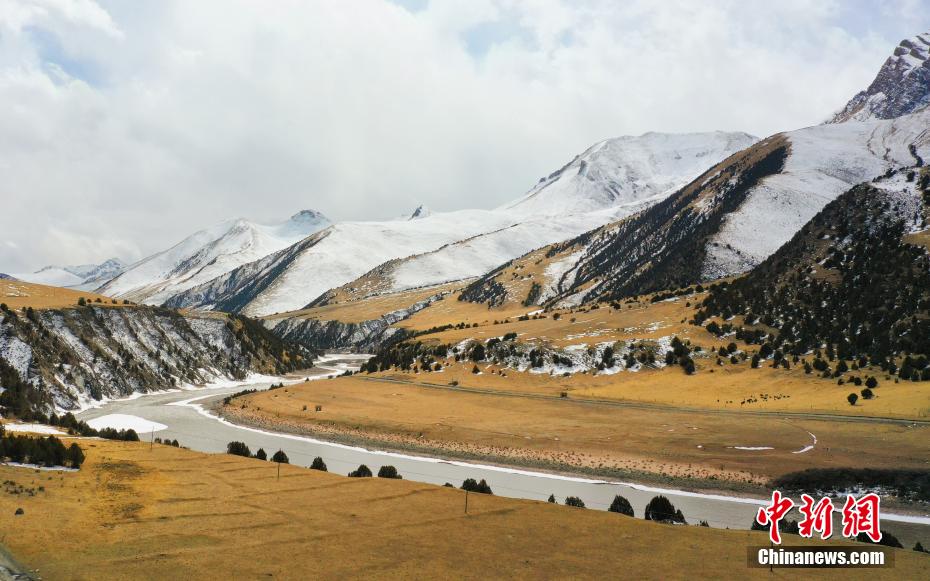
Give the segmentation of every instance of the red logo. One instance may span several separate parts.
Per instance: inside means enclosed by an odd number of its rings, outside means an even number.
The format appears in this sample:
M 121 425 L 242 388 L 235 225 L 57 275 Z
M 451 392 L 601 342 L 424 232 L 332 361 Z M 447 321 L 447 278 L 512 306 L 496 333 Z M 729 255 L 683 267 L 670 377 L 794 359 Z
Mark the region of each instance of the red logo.
M 833 528 L 832 515 L 834 511 L 834 507 L 831 499 L 826 497 L 822 498 L 815 504 L 813 498 L 806 494 L 802 494 L 801 498 L 803 503 L 799 508 L 804 518 L 799 522 L 799 535 L 810 539 L 815 531 L 820 532 L 820 539 L 828 539 L 832 536 Z
M 855 538 L 863 532 L 876 544 L 883 537 L 880 528 L 880 497 L 873 493 L 869 493 L 858 499 L 849 494 L 842 509 L 842 536 L 849 538 Z M 835 508 L 831 499 L 825 496 L 815 503 L 814 499 L 806 494 L 802 494 L 799 509 L 803 517 L 798 524 L 800 537 L 812 538 L 817 531 L 821 539 L 829 539 L 833 533 L 833 523 L 832 518 Z M 756 522 L 763 526 L 768 526 L 771 541 L 776 544 L 781 544 L 781 535 L 778 526 L 795 505 L 791 499 L 784 496 L 776 489 L 772 494 L 771 504 L 759 509 L 756 516 Z
M 781 544 L 780 532 L 778 525 L 779 521 L 789 512 L 795 503 L 789 498 L 783 497 L 780 491 L 776 490 L 772 494 L 772 501 L 769 506 L 760 508 L 756 517 L 756 521 L 763 526 L 769 526 L 769 535 L 772 542 L 776 544 Z
M 880 499 L 874 492 L 866 495 L 857 500 L 849 494 L 842 511 L 843 525 L 843 537 L 855 537 L 864 532 L 873 542 L 880 542 L 882 535 L 879 525 L 879 515 Z

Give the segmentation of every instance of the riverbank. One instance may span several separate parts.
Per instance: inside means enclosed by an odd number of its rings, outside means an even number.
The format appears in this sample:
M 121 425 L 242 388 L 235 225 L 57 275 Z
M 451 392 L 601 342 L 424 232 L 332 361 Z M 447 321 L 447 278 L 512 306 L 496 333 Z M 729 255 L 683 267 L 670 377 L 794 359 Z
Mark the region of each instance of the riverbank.
M 231 423 L 261 430 L 314 438 L 346 445 L 449 460 L 473 461 L 505 468 L 523 468 L 556 474 L 627 481 L 653 486 L 663 486 L 696 493 L 717 494 L 721 493 L 761 499 L 769 495 L 764 481 L 748 482 L 727 478 L 727 471 L 718 471 L 708 477 L 697 477 L 681 474 L 660 473 L 617 466 L 605 467 L 602 461 L 592 456 L 572 456 L 586 463 L 570 463 L 559 460 L 563 455 L 520 449 L 427 439 L 399 433 L 375 432 L 360 428 L 320 423 L 300 423 L 280 418 L 273 419 L 235 406 L 234 401 L 225 406 L 221 399 L 211 402 L 203 402 L 206 409 Z M 745 478 L 745 474 L 737 474 L 736 478 Z

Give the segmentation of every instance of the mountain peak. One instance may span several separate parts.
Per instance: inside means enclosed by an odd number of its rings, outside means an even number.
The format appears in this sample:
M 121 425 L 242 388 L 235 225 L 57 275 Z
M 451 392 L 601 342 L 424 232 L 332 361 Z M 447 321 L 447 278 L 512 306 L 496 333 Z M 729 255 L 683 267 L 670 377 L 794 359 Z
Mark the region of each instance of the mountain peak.
M 294 222 L 317 222 L 324 221 L 329 222 L 328 218 L 320 212 L 310 209 L 305 209 L 296 213 L 290 217 L 289 221 Z
M 861 121 L 872 119 L 890 119 L 922 110 L 930 104 L 930 42 L 930 33 L 924 33 L 901 41 L 892 54 L 885 62 L 868 88 L 855 95 L 840 112 L 836 113 L 829 122 L 838 123 L 852 120 Z
M 431 215 L 431 211 L 425 205 L 421 204 L 413 211 L 409 218 L 411 220 L 423 218 L 427 217 Z
M 732 154 L 755 143 L 758 139 L 744 132 L 714 132 L 677 134 L 650 132 L 637 136 L 623 136 L 600 141 L 572 159 L 560 169 L 544 177 L 523 197 L 498 209 L 532 215 L 553 215 L 574 214 L 627 207 L 630 212 L 642 204 L 649 204 L 685 185 L 712 165 Z

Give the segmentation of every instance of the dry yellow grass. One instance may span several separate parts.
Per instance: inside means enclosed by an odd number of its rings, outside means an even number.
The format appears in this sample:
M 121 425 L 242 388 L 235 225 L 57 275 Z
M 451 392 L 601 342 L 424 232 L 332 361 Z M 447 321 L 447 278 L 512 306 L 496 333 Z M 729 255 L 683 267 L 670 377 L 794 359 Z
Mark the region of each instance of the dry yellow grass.
M 101 305 L 114 306 L 112 298 L 90 292 L 80 291 L 58 287 L 8 280 L 0 280 L 0 303 L 6 303 L 10 309 L 22 309 L 28 307 L 39 309 L 50 309 L 67 307 L 77 305 L 79 298 L 83 297 L 87 301 L 95 304 L 99 298 Z
M 333 320 L 350 323 L 376 319 L 389 312 L 407 308 L 414 304 L 439 293 L 453 290 L 461 285 L 444 285 L 370 297 L 363 300 L 344 300 L 323 306 L 272 315 L 263 318 L 276 321 L 287 318 L 313 319 L 327 321 Z
M 452 329 L 421 338 L 439 343 L 455 343 L 471 338 L 487 340 L 511 332 L 517 332 L 521 342 L 532 342 L 559 347 L 581 344 L 592 344 L 618 340 L 647 339 L 675 335 L 709 343 L 714 337 L 702 329 L 683 322 L 693 316 L 693 309 L 684 305 L 703 299 L 703 293 L 690 297 L 656 303 L 638 301 L 622 305 L 622 309 L 615 309 L 604 303 L 591 311 L 589 307 L 574 309 L 557 309 L 544 313 L 546 318 L 519 321 L 517 317 L 540 310 L 538 307 L 525 307 L 518 304 L 509 304 L 501 308 L 490 309 L 485 305 L 457 301 L 457 294 L 420 312 L 395 326 L 416 330 L 423 330 L 461 322 L 478 324 L 478 328 Z
M 747 569 L 747 546 L 766 545 L 766 533 L 661 525 L 602 512 L 496 497 L 469 495 L 469 514 L 464 515 L 462 491 L 405 481 L 348 478 L 285 465 L 278 481 L 272 463 L 222 455 L 208 455 L 163 446 L 84 440 L 88 461 L 79 473 L 50 473 L 0 466 L 0 480 L 11 480 L 28 488 L 45 487 L 34 496 L 12 495 L 0 488 L 0 522 L 4 543 L 19 561 L 47 579 L 289 579 L 367 577 L 372 578 L 600 578 L 616 576 L 659 579 L 722 578 L 795 578 L 797 571 Z M 930 577 L 930 558 L 908 551 L 896 551 L 894 570 L 843 570 L 844 579 L 914 579 Z M 836 572 L 807 570 L 804 577 L 835 578 Z M 16 507 L 24 507 L 25 515 L 13 517 Z M 792 544 L 816 543 L 792 539 Z
M 688 376 L 678 367 L 632 372 L 620 372 L 612 375 L 580 373 L 566 377 L 541 373 L 521 372 L 486 363 L 479 364 L 482 375 L 472 374 L 473 362 L 448 365 L 442 374 L 390 372 L 378 375 L 445 385 L 452 381 L 474 388 L 558 395 L 564 391 L 576 399 L 596 399 L 641 402 L 715 410 L 819 413 L 849 416 L 872 416 L 923 420 L 930 417 L 930 382 L 895 382 L 879 375 L 879 385 L 872 400 L 860 399 L 854 407 L 845 400 L 848 393 L 863 389 L 850 384 L 837 385 L 836 381 L 806 374 L 800 367 L 790 370 L 772 369 L 768 364 L 753 370 L 748 363 L 716 365 L 713 359 L 698 359 L 698 373 Z M 874 373 L 866 370 L 861 377 Z
M 443 376 L 401 374 L 406 379 L 444 383 L 454 380 L 474 387 L 555 394 L 568 390 L 572 397 L 637 401 L 714 409 L 809 412 L 922 419 L 930 416 L 930 382 L 895 382 L 876 369 L 847 373 L 846 378 L 876 376 L 880 383 L 873 400 L 860 399 L 855 407 L 846 402 L 846 394 L 863 389 L 850 384 L 838 385 L 836 379 L 823 379 L 817 374 L 805 374 L 802 366 L 796 365 L 790 370 L 772 369 L 768 363 L 755 370 L 748 363 L 716 365 L 717 356 L 707 353 L 734 341 L 740 349 L 752 352 L 758 348 L 727 337 L 720 339 L 702 328 L 688 323 L 705 294 L 697 293 L 691 296 L 654 303 L 644 300 L 623 304 L 619 310 L 602 303 L 598 308 L 558 309 L 545 313 L 545 318 L 520 321 L 516 319 L 531 309 L 512 305 L 489 311 L 486 306 L 460 302 L 453 296 L 397 324 L 416 331 L 459 322 L 478 326 L 432 333 L 417 338 L 427 344 L 456 344 L 471 339 L 483 341 L 509 333 L 517 333 L 519 342 L 555 348 L 619 341 L 647 341 L 674 336 L 703 347 L 703 354 L 694 355 L 698 373 L 688 376 L 679 367 L 612 374 L 576 374 L 566 377 L 516 371 L 482 363 L 483 375 L 472 375 L 472 363 L 449 366 Z
M 556 398 L 520 397 L 439 389 L 356 376 L 326 381 L 315 381 L 236 399 L 224 412 L 237 421 L 331 437 L 363 438 L 395 447 L 435 449 L 444 454 L 494 458 L 509 463 L 557 465 L 565 469 L 593 469 L 602 472 L 621 471 L 697 481 L 760 484 L 777 475 L 813 467 L 844 466 L 863 467 L 926 468 L 930 457 L 927 441 L 929 427 L 882 423 L 859 423 L 809 418 L 788 418 L 729 412 L 720 413 L 644 407 L 600 405 Z M 795 454 L 813 441 L 809 431 L 819 440 L 813 451 Z M 739 450 L 733 447 L 772 446 L 775 450 L 755 451 Z M 314 412 L 316 404 L 324 406 L 322 412 Z

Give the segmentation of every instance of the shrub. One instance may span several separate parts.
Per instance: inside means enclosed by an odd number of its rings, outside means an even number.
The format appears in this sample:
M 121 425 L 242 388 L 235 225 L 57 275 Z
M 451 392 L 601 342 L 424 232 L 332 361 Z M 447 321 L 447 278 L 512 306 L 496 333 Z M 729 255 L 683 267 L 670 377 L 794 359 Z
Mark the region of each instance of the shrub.
M 565 505 L 580 508 L 585 508 L 585 503 L 578 497 L 570 496 L 565 499 Z
M 628 500 L 620 495 L 616 495 L 608 509 L 609 512 L 612 512 L 626 515 L 632 517 L 635 515 L 632 507 Z
M 250 457 L 251 453 L 249 447 L 243 442 L 234 441 L 228 443 L 227 448 L 227 452 L 228 454 L 246 457 Z
M 79 445 L 76 443 L 72 443 L 68 449 L 68 459 L 72 468 L 79 468 L 83 463 L 85 459 L 85 456 Z
M 314 470 L 324 471 L 325 472 L 327 471 L 327 467 L 325 463 L 321 457 L 315 457 L 311 464 L 310 468 Z
M 866 379 L 865 384 L 867 388 L 872 389 L 876 388 L 878 386 L 878 382 L 876 378 L 873 376 L 871 376 Z
M 379 478 L 398 479 L 402 479 L 402 476 L 398 474 L 397 469 L 391 465 L 387 465 L 380 468 L 377 475 Z
M 13 434 L 5 434 L 0 439 L 0 459 L 9 458 L 11 462 L 34 464 L 47 467 L 69 465 L 73 468 L 79 468 L 84 460 L 84 455 L 77 443 L 68 448 L 57 438 L 53 436 L 38 438 Z
M 872 399 L 874 395 L 873 391 L 868 388 L 866 388 L 861 391 L 861 395 L 863 399 L 868 400 Z
M 279 449 L 272 457 L 272 461 L 278 463 L 289 463 L 289 459 L 287 455 L 283 451 Z
M 850 393 L 847 397 L 847 400 L 851 406 L 855 405 L 858 399 L 858 395 L 854 393 Z
M 674 506 L 669 499 L 662 495 L 658 495 L 649 501 L 645 509 L 644 516 L 645 520 L 649 520 L 666 523 L 674 523 L 687 524 L 680 510 L 676 510 Z
M 550 495 L 547 501 L 549 503 L 556 503 L 556 500 L 554 494 L 550 494 Z
M 373 475 L 370 469 L 366 465 L 362 464 L 356 470 L 349 473 L 347 476 L 356 478 L 367 477 L 372 477 Z
M 493 494 L 491 489 L 484 479 L 477 482 L 473 479 L 469 478 L 464 481 L 461 487 L 462 490 L 484 494 Z
M 256 452 L 255 457 L 256 458 L 263 461 L 267 460 L 267 453 L 263 450 L 265 449 L 261 448 Z

